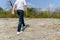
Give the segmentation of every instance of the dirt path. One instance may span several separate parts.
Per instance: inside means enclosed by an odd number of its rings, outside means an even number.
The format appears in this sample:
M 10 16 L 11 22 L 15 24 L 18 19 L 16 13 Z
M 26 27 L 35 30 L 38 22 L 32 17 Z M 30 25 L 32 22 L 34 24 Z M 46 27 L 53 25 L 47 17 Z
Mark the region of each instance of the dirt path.
M 25 23 L 30 25 L 30 27 L 27 27 L 23 33 L 18 36 L 19 35 L 16 35 L 17 30 L 16 32 L 18 23 L 18 18 L 4 18 L 6 19 L 2 18 L 0 20 L 0 40 L 20 40 L 18 39 L 23 40 L 60 40 L 60 19 L 30 19 L 26 18 L 25 21 Z

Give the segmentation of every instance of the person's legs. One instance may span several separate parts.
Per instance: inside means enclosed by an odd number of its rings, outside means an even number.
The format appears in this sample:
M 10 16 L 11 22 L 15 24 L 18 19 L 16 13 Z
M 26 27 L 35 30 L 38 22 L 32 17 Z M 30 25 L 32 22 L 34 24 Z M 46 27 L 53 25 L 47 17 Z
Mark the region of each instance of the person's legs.
M 25 26 L 24 19 L 24 12 L 23 10 L 23 15 L 22 22 L 23 26 Z
M 22 10 L 17 10 L 17 12 L 19 16 L 19 20 L 18 27 L 17 31 L 20 32 L 21 31 L 21 27 L 23 18 L 23 14 Z

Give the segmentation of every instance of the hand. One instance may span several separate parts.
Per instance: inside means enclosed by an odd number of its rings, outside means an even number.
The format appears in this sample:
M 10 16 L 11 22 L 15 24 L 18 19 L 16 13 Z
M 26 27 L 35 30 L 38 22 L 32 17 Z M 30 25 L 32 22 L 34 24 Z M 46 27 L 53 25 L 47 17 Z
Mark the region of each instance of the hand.
M 14 11 L 12 11 L 13 16 L 14 15 Z

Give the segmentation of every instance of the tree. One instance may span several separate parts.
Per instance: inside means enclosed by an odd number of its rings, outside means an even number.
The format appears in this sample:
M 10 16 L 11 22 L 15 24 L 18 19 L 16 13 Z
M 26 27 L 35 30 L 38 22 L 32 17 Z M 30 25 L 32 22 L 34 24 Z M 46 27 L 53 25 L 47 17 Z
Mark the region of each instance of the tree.
M 0 12 L 3 11 L 3 8 L 0 7 Z
M 14 0 L 9 0 L 7 1 L 8 7 L 8 8 L 11 7 L 12 9 L 14 2 Z

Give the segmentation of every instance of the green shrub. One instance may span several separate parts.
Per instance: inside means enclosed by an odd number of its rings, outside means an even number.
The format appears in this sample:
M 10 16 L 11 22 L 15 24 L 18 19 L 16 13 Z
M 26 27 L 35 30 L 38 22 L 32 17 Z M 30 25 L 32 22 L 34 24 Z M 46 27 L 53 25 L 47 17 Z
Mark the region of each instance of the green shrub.
M 27 18 L 60 18 L 60 14 L 59 14 L 56 12 L 54 12 L 50 14 L 47 12 L 41 12 L 38 14 L 35 12 L 31 10 L 33 9 L 28 9 L 28 14 Z M 15 12 L 14 16 L 13 14 L 12 16 L 11 11 L 6 11 L 8 12 L 3 11 L 1 12 L 0 13 L 0 18 L 18 18 L 19 17 L 16 12 L 15 10 Z M 24 13 L 25 18 L 26 17 L 26 13 Z

